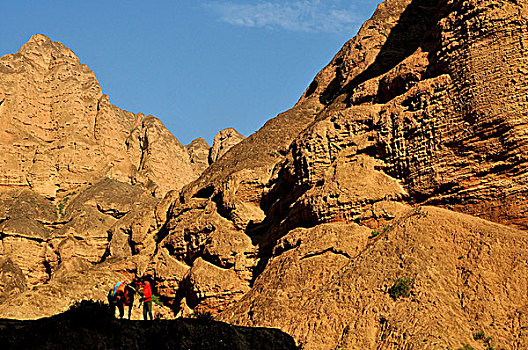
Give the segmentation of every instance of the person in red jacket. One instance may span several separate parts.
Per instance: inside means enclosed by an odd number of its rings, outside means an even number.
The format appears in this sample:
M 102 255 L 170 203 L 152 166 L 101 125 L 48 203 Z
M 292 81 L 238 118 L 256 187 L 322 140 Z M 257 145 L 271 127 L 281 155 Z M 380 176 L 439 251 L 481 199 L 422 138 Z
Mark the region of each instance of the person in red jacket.
M 147 321 L 147 313 L 150 318 L 151 321 L 153 319 L 152 312 L 152 291 L 151 286 L 148 280 L 143 280 L 145 281 L 140 282 L 140 284 L 142 292 L 143 310 L 143 319 Z

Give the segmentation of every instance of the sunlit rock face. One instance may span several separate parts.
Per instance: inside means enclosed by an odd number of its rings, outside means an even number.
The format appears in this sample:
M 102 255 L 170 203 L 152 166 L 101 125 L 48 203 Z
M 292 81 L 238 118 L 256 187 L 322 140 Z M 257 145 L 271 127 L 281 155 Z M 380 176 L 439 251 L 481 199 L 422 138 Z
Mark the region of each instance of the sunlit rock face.
M 182 315 L 208 311 L 222 320 L 240 325 L 276 327 L 292 335 L 303 349 L 345 348 L 410 349 L 458 348 L 468 344 L 476 348 L 487 345 L 472 335 L 482 330 L 490 338 L 488 346 L 511 349 L 528 347 L 528 337 L 524 329 L 528 266 L 526 226 L 526 155 L 525 128 L 528 79 L 524 65 L 528 45 L 526 4 L 518 1 L 481 0 L 461 1 L 389 0 L 381 4 L 373 16 L 316 77 L 293 108 L 268 121 L 260 130 L 239 142 L 206 167 L 207 144 L 198 140 L 185 148 L 192 168 L 206 170 L 179 191 L 169 191 L 160 202 L 151 193 L 157 194 L 154 180 L 157 166 L 152 165 L 129 181 L 112 178 L 98 184 L 112 192 L 115 186 L 131 192 L 124 204 L 85 191 L 74 207 L 101 218 L 109 233 L 105 243 L 79 219 L 64 223 L 52 220 L 54 211 L 44 197 L 55 198 L 48 193 L 41 192 L 42 208 L 34 213 L 40 226 L 26 235 L 33 237 L 34 260 L 13 254 L 4 262 L 18 282 L 6 288 L 15 292 L 28 282 L 21 277 L 46 275 L 32 267 L 47 258 L 52 271 L 59 265 L 58 250 L 48 249 L 50 237 L 73 224 L 87 233 L 72 237 L 93 247 L 96 268 L 109 268 L 118 273 L 149 276 L 164 302 Z M 93 258 L 85 250 L 68 248 L 71 237 L 61 246 L 64 256 L 72 256 L 70 270 Z M 3 223 L 33 219 L 13 215 L 7 209 L 1 212 Z M 408 293 L 394 294 L 398 279 L 408 284 Z M 13 312 L 21 302 L 17 296 L 3 305 Z M 131 189 L 145 183 L 149 199 Z M 22 235 L 11 235 L 9 243 L 14 247 Z M 60 216 L 68 220 L 71 207 Z M 17 261 L 28 261 L 28 266 L 18 267 Z M 21 209 L 30 201 L 16 202 Z
M 188 154 L 183 147 L 156 118 L 124 111 L 109 103 L 107 96 L 103 95 L 94 73 L 76 57 L 70 49 L 42 35 L 36 35 L 15 54 L 2 57 L 0 61 L 0 119 L 4 126 L 0 138 L 2 172 L 0 178 L 2 188 L 28 188 L 49 199 L 62 198 L 67 193 L 106 177 L 123 182 L 142 185 L 161 198 L 170 189 L 178 189 L 199 175 L 191 167 Z
M 157 203 L 169 190 L 178 190 L 185 184 L 198 177 L 200 171 L 192 167 L 188 152 L 155 117 L 127 112 L 111 104 L 107 96 L 103 95 L 94 73 L 76 57 L 72 50 L 37 33 L 16 53 L 0 58 L 0 195 L 0 256 L 6 269 L 18 276 L 19 271 L 24 275 L 15 285 L 3 284 L 0 290 L 19 290 L 50 281 L 56 274 L 100 263 L 114 255 L 132 255 L 147 249 L 147 245 L 155 244 L 152 236 L 144 237 L 157 226 L 150 221 Z M 125 234 L 120 246 L 116 241 Z
M 315 78 L 294 108 L 269 121 L 263 128 L 235 146 L 185 189 L 172 205 L 161 243 L 177 261 L 185 261 L 191 270 L 206 261 L 220 268 L 229 255 L 209 256 L 215 235 L 238 232 L 249 236 L 256 253 L 248 245 L 244 254 L 251 259 L 244 266 L 252 278 L 248 282 L 249 292 L 196 296 L 201 282 L 182 277 L 182 301 L 195 310 L 222 310 L 220 318 L 237 324 L 278 327 L 293 335 L 304 348 L 389 348 L 401 343 L 410 348 L 475 344 L 471 330 L 482 326 L 494 337 L 506 339 L 518 329 L 509 325 L 517 318 L 506 310 L 523 308 L 517 301 L 525 283 L 517 273 L 514 278 L 518 286 L 501 293 L 490 274 L 507 281 L 511 271 L 503 263 L 502 256 L 523 271 L 528 268 L 522 257 L 527 244 L 522 231 L 526 228 L 525 133 L 527 82 L 523 60 L 527 54 L 526 35 L 527 9 L 524 3 L 504 1 L 393 1 L 382 2 L 373 16 Z M 397 304 L 387 292 L 397 278 L 408 276 L 415 281 L 415 297 Z M 481 238 L 490 244 L 490 263 L 479 265 L 483 252 L 462 253 L 459 247 L 474 247 Z M 195 248 L 191 257 L 184 258 L 180 250 L 182 233 Z M 442 308 L 435 326 L 429 317 L 441 299 Z M 477 302 L 492 296 L 508 307 Z M 472 282 L 461 275 L 466 270 L 483 277 Z M 500 325 L 491 327 L 482 320 L 500 320 Z M 201 222 L 190 230 L 185 222 Z M 430 207 L 424 209 L 418 205 L 432 205 L 453 211 Z M 240 269 L 223 266 L 240 274 Z M 218 276 L 219 283 L 230 279 Z M 527 343 L 523 335 L 518 344 Z

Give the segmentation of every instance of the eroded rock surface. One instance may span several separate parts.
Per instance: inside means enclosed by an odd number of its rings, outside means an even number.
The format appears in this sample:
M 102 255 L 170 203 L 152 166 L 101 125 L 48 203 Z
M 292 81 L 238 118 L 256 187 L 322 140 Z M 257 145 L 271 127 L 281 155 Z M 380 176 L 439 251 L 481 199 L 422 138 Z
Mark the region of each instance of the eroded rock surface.
M 423 207 L 418 210 L 412 208 L 393 222 L 391 226 L 376 237 L 368 239 L 366 233 L 353 226 L 334 229 L 318 239 L 333 243 L 326 250 L 321 246 L 317 250 L 302 242 L 287 245 L 290 249 L 280 252 L 296 230 L 291 232 L 280 241 L 265 271 L 261 274 L 250 292 L 232 308 L 222 313 L 222 319 L 237 324 L 278 327 L 294 337 L 303 349 L 327 349 L 331 348 L 362 349 L 376 348 L 425 349 L 456 348 L 469 344 L 479 349 L 484 344 L 472 337 L 481 330 L 492 339 L 490 345 L 497 348 L 512 349 L 528 347 L 528 338 L 521 325 L 525 317 L 525 294 L 528 286 L 524 277 L 528 271 L 527 256 L 528 235 L 524 232 L 462 214 L 431 207 Z M 399 278 L 408 278 L 413 281 L 410 295 L 393 299 L 389 291 Z M 323 224 L 301 236 L 309 242 L 315 232 L 329 229 L 328 224 Z M 335 234 L 341 230 L 348 238 L 342 240 Z M 353 244 L 348 248 L 341 246 L 348 241 Z
M 452 1 L 390 0 L 380 4 L 373 16 L 314 79 L 295 107 L 270 120 L 257 132 L 238 143 L 205 169 L 201 176 L 178 191 L 169 191 L 161 202 L 147 204 L 153 208 L 114 222 L 107 217 L 111 240 L 101 258 L 104 263 L 125 262 L 128 273 L 150 276 L 163 300 L 181 315 L 208 311 L 224 320 L 241 325 L 277 327 L 292 335 L 304 349 L 336 348 L 429 349 L 485 346 L 472 336 L 481 330 L 491 337 L 493 346 L 507 349 L 526 348 L 528 337 L 524 329 L 528 240 L 526 234 L 525 133 L 527 81 L 524 66 L 527 49 L 528 10 L 524 2 L 493 0 Z M 400 277 L 413 281 L 408 295 L 393 298 L 390 291 Z M 49 232 L 43 226 L 30 233 L 38 236 L 35 248 L 44 254 Z M 187 149 L 197 169 L 205 147 L 198 143 Z M 54 212 L 44 208 L 37 215 L 45 220 Z M 0 219 L 8 224 L 12 214 L 3 209 Z M 98 237 L 92 237 L 94 247 Z
M 391 348 L 400 341 L 410 348 L 419 348 L 419 334 L 411 340 L 388 339 L 391 330 L 375 328 L 395 316 L 385 306 L 387 290 L 380 291 L 377 282 L 392 283 L 398 276 L 373 261 L 363 262 L 372 244 L 379 245 L 379 256 L 383 256 L 384 243 L 364 237 L 388 234 L 391 227 L 425 203 L 467 213 L 516 228 L 524 229 L 524 137 L 526 83 L 522 60 L 526 53 L 524 24 L 528 18 L 525 4 L 503 1 L 392 1 L 381 3 L 374 15 L 317 76 L 294 108 L 272 119 L 260 130 L 235 146 L 214 164 L 196 181 L 185 187 L 170 209 L 163 244 L 167 244 L 179 235 L 176 223 L 201 219 L 200 228 L 188 232 L 201 242 L 196 261 L 206 260 L 212 224 L 223 217 L 232 225 L 230 229 L 247 235 L 255 248 L 254 263 L 247 265 L 252 276 L 246 296 L 234 295 L 226 304 L 224 294 L 218 291 L 216 307 L 229 307 L 220 315 L 224 320 L 241 324 L 275 326 L 293 334 L 305 348 L 326 348 L 324 338 L 334 339 L 331 346 Z M 437 327 L 425 327 L 434 340 L 426 347 L 475 345 L 470 333 L 483 325 L 477 313 L 457 309 L 436 322 L 440 325 L 464 318 L 464 326 L 452 328 L 453 338 L 448 340 Z M 521 232 L 487 221 L 477 225 L 482 232 L 509 240 L 508 257 L 524 253 L 527 247 Z M 348 311 L 374 298 L 365 308 L 372 307 L 376 325 L 356 327 L 364 332 L 352 332 L 357 322 L 366 322 L 361 313 L 354 316 L 336 312 L 325 304 L 326 292 L 343 301 Z M 495 312 L 504 314 L 508 308 L 523 309 L 518 299 L 524 284 L 496 297 L 509 306 Z M 429 223 L 422 228 L 440 241 L 446 235 L 467 235 Z M 317 241 L 329 244 L 319 252 L 308 243 L 297 245 L 288 240 L 300 234 L 307 240 L 317 233 Z M 457 220 L 469 224 L 475 219 L 443 211 L 434 211 L 439 220 Z M 341 248 L 348 234 L 357 239 L 357 256 Z M 186 304 L 195 310 L 211 305 L 212 295 Z M 500 253 L 495 256 L 494 273 L 508 279 L 508 269 L 499 262 Z M 526 343 L 525 334 L 514 340 L 503 334 L 513 330 L 488 329 L 499 338 Z M 428 318 L 413 312 L 403 315 L 417 324 L 427 324 Z M 395 236 L 398 249 L 417 249 L 400 235 Z M 355 261 L 362 261 L 345 280 L 341 271 Z M 447 303 L 457 303 L 442 293 L 430 290 L 431 294 Z M 425 270 L 439 268 L 415 257 L 416 264 Z M 459 256 L 441 256 L 447 267 L 455 264 Z M 492 280 L 482 280 L 478 288 L 495 288 Z M 422 282 L 432 289 L 436 280 L 427 275 Z M 198 288 L 191 281 L 180 288 L 189 292 Z M 487 274 L 486 267 L 475 264 L 468 268 Z M 324 230 L 329 224 L 342 225 L 342 229 Z M 507 316 L 501 321 L 504 326 L 516 318 Z M 315 254 L 306 259 L 304 250 L 313 249 Z M 449 286 L 450 291 L 463 287 L 457 282 Z M 345 231 L 336 244 L 335 237 L 339 230 Z M 307 271 L 312 271 L 321 278 L 311 278 Z M 372 274 L 368 282 L 360 272 Z M 397 259 L 387 245 L 390 259 Z M 493 314 L 493 305 L 485 308 Z M 219 260 L 210 262 L 220 267 Z
M 2 172 L 0 178 L 2 187 L 22 187 L 31 189 L 43 196 L 53 199 L 106 176 L 123 182 L 140 183 L 161 198 L 169 189 L 177 189 L 197 177 L 190 164 L 189 156 L 183 147 L 156 118 L 124 111 L 109 103 L 107 96 L 103 95 L 94 73 L 85 65 L 81 63 L 72 51 L 60 43 L 54 42 L 42 35 L 35 35 L 17 53 L 2 57 L 0 61 L 0 118 L 4 126 L 0 139 Z
M 156 117 L 129 113 L 111 104 L 107 96 L 103 95 L 94 73 L 76 57 L 72 51 L 60 43 L 52 41 L 44 35 L 36 34 L 15 54 L 0 57 L 0 120 L 4 126 L 0 132 L 0 259 L 3 265 L 0 292 L 12 296 L 12 291 L 22 291 L 75 271 L 103 262 L 108 258 L 125 258 L 141 254 L 151 254 L 155 248 L 154 230 L 159 228 L 155 213 L 157 203 L 169 190 L 178 190 L 185 184 L 196 178 L 202 170 L 194 167 L 186 150 Z M 25 278 L 17 278 L 20 271 Z M 9 275 L 14 283 L 7 281 Z

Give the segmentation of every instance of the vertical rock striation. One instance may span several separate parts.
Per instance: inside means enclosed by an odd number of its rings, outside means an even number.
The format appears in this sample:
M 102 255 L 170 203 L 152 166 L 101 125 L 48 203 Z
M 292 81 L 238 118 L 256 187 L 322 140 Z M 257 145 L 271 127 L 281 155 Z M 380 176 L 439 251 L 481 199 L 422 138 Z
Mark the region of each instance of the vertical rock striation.
M 379 5 L 373 16 L 316 77 L 293 108 L 268 121 L 260 130 L 230 148 L 225 154 L 213 145 L 216 161 L 180 191 L 169 191 L 160 203 L 151 195 L 149 200 L 131 184 L 142 184 L 155 194 L 166 192 L 155 180 L 165 177 L 159 163 L 179 156 L 151 155 L 159 124 L 138 114 L 142 127 L 127 134 L 127 154 L 135 154 L 138 168 L 128 174 L 120 164 L 111 170 L 91 169 L 98 174 L 114 174 L 129 185 L 105 180 L 92 192 L 83 192 L 60 217 L 67 221 L 52 221 L 53 209 L 48 202 L 30 218 L 5 208 L 0 212 L 0 223 L 6 227 L 3 239 L 14 247 L 20 239 L 30 239 L 38 256 L 47 256 L 52 271 L 62 256 L 88 250 L 68 248 L 72 239 L 83 240 L 95 250 L 105 266 L 131 266 L 129 272 L 150 276 L 163 299 L 176 311 L 185 315 L 198 311 L 210 311 L 225 321 L 241 325 L 277 327 L 292 335 L 303 349 L 338 348 L 429 349 L 485 346 L 472 336 L 481 330 L 491 337 L 488 346 L 514 349 L 528 347 L 528 336 L 524 330 L 528 240 L 526 231 L 526 109 L 528 80 L 526 74 L 528 8 L 524 2 L 500 0 L 389 0 Z M 65 166 L 47 169 L 40 157 L 24 172 L 18 168 L 4 178 L 9 189 L 0 200 L 25 208 L 34 196 L 25 186 L 56 200 L 74 176 L 66 174 L 52 186 L 37 177 L 52 178 Z M 205 168 L 206 143 L 196 140 L 183 151 L 192 171 Z M 83 217 L 70 214 L 76 210 L 100 219 L 109 234 L 105 251 L 100 236 L 83 225 Z M 97 193 L 112 190 L 129 192 L 129 200 L 119 204 Z M 102 119 L 117 110 L 94 90 L 95 97 Z M 12 253 L 3 264 L 20 277 L 17 262 L 33 260 Z M 47 249 L 57 231 L 72 233 L 59 249 Z M 38 222 L 34 229 L 19 232 L 9 227 L 16 222 Z M 20 268 L 24 275 L 37 280 L 42 272 L 30 265 Z M 409 284 L 409 292 L 395 296 L 394 291 L 401 280 Z M 0 116 L 13 108 L 11 96 L 0 104 Z M 15 290 L 27 282 L 22 278 L 4 289 Z M 67 230 L 73 225 L 87 232 L 84 236 Z M 29 181 L 19 174 L 30 174 L 33 166 L 39 169 Z M 117 151 L 121 143 L 104 142 Z
M 72 51 L 60 43 L 52 41 L 44 35 L 36 34 L 17 53 L 0 57 L 0 121 L 3 126 L 0 133 L 0 259 L 5 269 L 14 278 L 21 272 L 25 278 L 16 278 L 13 283 L 3 281 L 0 292 L 9 293 L 49 282 L 54 276 L 67 276 L 74 271 L 98 264 L 109 258 L 132 256 L 144 251 L 151 252 L 146 246 L 155 243 L 153 237 L 157 224 L 153 218 L 156 204 L 170 190 L 177 190 L 198 176 L 201 170 L 193 168 L 187 151 L 156 117 L 127 112 L 111 104 L 107 96 L 103 94 L 94 73 L 76 57 Z
M 43 35 L 37 34 L 15 54 L 3 56 L 0 61 L 0 119 L 5 126 L 0 137 L 2 173 L 0 179 L 2 188 L 27 188 L 50 199 L 60 198 L 66 193 L 105 177 L 128 183 L 144 185 L 158 197 L 162 197 L 169 189 L 178 189 L 199 175 L 191 168 L 188 154 L 183 147 L 156 118 L 124 111 L 109 103 L 108 97 L 103 94 L 94 74 L 86 65 L 82 64 L 72 51 L 60 43 L 52 41 Z

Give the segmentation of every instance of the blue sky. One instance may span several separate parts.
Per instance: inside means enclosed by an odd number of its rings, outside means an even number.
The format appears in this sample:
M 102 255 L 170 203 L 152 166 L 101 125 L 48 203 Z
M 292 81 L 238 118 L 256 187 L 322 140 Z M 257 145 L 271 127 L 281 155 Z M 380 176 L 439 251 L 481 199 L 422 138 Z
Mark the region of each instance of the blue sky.
M 324 67 L 347 40 L 354 36 L 362 23 L 371 16 L 380 0 L 296 0 L 292 1 L 276 0 L 257 1 L 253 0 L 139 1 L 134 0 L 50 1 L 7 0 L 2 2 L 0 17 L 0 55 L 16 52 L 34 33 L 42 33 L 72 49 L 96 74 L 104 93 L 110 95 L 110 101 L 121 108 L 134 112 L 140 112 L 158 117 L 183 144 L 187 144 L 197 137 L 204 137 L 210 144 L 216 132 L 227 127 L 233 127 L 246 136 L 257 130 L 269 119 L 293 106 L 318 71 Z

